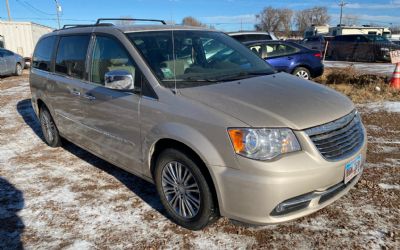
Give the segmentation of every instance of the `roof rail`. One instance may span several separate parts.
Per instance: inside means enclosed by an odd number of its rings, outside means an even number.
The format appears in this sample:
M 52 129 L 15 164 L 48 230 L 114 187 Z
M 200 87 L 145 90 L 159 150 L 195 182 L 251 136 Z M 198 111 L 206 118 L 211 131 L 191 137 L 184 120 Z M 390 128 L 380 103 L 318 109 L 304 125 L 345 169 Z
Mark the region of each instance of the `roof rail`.
M 101 23 L 99 24 L 68 24 L 62 25 L 64 26 L 60 29 L 80 28 L 85 27 L 102 26 L 113 26 L 113 24 L 107 23 Z
M 166 22 L 164 20 L 152 19 L 144 19 L 126 18 L 98 18 L 96 24 L 97 25 L 101 24 L 102 21 L 140 21 L 155 22 L 159 22 L 163 24 L 164 25 L 166 25 Z
M 70 28 L 81 27 L 93 26 L 89 24 L 66 24 L 64 25 L 63 25 L 62 29 Z

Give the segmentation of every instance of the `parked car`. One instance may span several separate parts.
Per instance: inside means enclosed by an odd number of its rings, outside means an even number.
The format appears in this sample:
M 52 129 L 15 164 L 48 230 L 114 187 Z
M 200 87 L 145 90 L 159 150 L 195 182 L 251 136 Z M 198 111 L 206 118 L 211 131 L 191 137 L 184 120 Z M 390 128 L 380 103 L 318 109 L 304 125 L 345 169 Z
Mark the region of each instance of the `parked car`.
M 387 62 L 390 61 L 390 51 L 399 50 L 400 46 L 395 44 L 391 42 L 386 38 L 382 36 L 376 35 L 347 35 L 335 36 L 331 42 L 328 49 L 327 56 L 333 60 L 356 61 L 364 61 L 368 62 L 383 61 Z
M 4 49 L 0 49 L 0 74 L 1 76 L 8 75 L 22 75 L 23 69 L 25 65 L 23 57 L 11 51 Z
M 253 31 L 251 32 L 234 32 L 226 33 L 230 36 L 234 38 L 240 42 L 254 41 L 257 40 L 278 40 L 278 39 L 274 34 L 273 32 L 257 32 Z
M 308 37 L 302 40 L 300 43 L 303 46 L 313 50 L 317 50 L 324 54 L 325 50 L 326 43 L 332 41 L 333 37 L 329 36 L 325 36 L 319 35 L 321 36 L 316 36 Z
M 254 41 L 244 43 L 248 48 L 274 67 L 278 72 L 282 71 L 306 79 L 314 78 L 322 75 L 324 71 L 324 67 L 321 58 L 322 54 L 316 50 L 311 50 L 305 47 L 295 43 L 283 41 Z
M 43 36 L 38 43 L 34 53 L 30 79 L 33 108 L 39 119 L 45 142 L 52 147 L 60 146 L 64 138 L 123 169 L 154 183 L 168 217 L 181 226 L 195 230 L 203 228 L 217 219 L 220 215 L 253 224 L 279 223 L 310 214 L 330 204 L 348 192 L 359 180 L 366 157 L 366 133 L 359 115 L 354 105 L 348 98 L 332 89 L 283 73 L 276 73 L 271 66 L 240 43 L 221 32 L 202 28 L 164 25 L 133 25 L 115 26 L 102 19 L 95 24 L 62 29 Z M 208 56 L 203 46 L 211 40 L 218 44 L 219 51 Z

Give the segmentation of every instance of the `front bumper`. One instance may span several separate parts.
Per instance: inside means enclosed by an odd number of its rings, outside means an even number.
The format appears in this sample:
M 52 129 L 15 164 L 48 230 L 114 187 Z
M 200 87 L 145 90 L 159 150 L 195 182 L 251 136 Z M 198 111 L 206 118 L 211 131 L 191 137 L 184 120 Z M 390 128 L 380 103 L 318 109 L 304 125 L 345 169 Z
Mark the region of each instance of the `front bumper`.
M 244 222 L 254 224 L 267 224 L 284 222 L 298 218 L 312 213 L 330 204 L 348 192 L 359 180 L 361 173 L 353 178 L 347 185 L 343 186 L 344 172 L 345 165 L 361 154 L 364 166 L 366 155 L 366 137 L 363 145 L 354 155 L 344 160 L 332 162 L 326 161 L 311 144 L 302 145 L 303 151 L 291 154 L 273 162 L 266 162 L 250 160 L 242 157 L 238 157 L 239 165 L 245 167 L 238 169 L 216 166 L 210 168 L 216 187 L 221 215 Z M 274 212 L 278 205 L 293 202 L 297 198 L 306 198 L 304 203 L 292 210 L 281 214 Z M 306 134 L 300 133 L 298 137 L 306 138 Z

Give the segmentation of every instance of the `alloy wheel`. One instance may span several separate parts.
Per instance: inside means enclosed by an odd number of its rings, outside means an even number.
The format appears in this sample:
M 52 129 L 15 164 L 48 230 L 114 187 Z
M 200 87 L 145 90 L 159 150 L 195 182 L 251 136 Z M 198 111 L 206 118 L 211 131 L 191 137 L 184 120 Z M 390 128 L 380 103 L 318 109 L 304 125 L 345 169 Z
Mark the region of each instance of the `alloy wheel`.
M 176 161 L 172 161 L 165 165 L 162 171 L 162 189 L 165 197 L 169 205 L 173 210 L 176 214 L 185 219 L 190 219 L 196 216 L 199 212 L 201 203 L 200 190 L 195 178 L 189 169 L 184 165 Z
M 52 122 L 49 117 L 45 114 L 42 115 L 41 123 L 44 135 L 48 143 L 52 142 L 54 139 L 54 133 L 53 135 L 54 126 Z
M 304 71 L 305 70 L 301 70 L 297 72 L 296 75 L 298 77 L 305 79 L 309 79 L 309 75 L 308 72 Z

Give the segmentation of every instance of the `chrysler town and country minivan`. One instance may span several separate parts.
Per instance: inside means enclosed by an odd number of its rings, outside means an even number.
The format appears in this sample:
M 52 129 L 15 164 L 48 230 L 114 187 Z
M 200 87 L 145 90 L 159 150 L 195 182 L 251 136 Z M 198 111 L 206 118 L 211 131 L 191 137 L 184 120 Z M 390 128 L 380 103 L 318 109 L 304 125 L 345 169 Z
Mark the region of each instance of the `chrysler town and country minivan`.
M 46 143 L 52 147 L 60 146 L 65 139 L 133 174 L 155 184 L 167 216 L 181 226 L 195 230 L 203 228 L 221 216 L 251 224 L 279 223 L 305 216 L 326 206 L 345 194 L 359 180 L 366 157 L 366 134 L 359 114 L 350 100 L 332 89 L 285 73 L 276 73 L 271 66 L 240 43 L 222 32 L 192 27 L 162 25 L 114 25 L 103 19 L 92 25 L 69 26 L 43 36 L 36 46 L 30 77 L 32 104 L 39 119 Z

